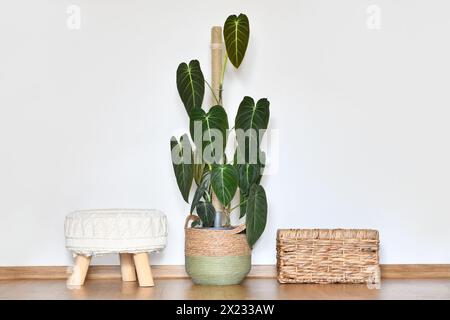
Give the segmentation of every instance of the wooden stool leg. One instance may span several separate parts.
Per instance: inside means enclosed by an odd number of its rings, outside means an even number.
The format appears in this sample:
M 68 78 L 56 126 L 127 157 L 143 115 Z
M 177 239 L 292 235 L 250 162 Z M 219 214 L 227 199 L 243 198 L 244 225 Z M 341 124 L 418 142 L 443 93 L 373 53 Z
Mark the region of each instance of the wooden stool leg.
M 137 281 L 136 280 L 136 275 L 135 266 L 134 266 L 132 254 L 128 253 L 120 253 L 120 259 L 121 269 L 122 281 L 129 282 Z
M 137 253 L 139 254 L 134 254 L 134 261 L 136 268 L 139 285 L 143 287 L 149 287 L 154 286 L 153 275 L 152 277 L 151 267 L 150 269 L 148 254 L 146 253 Z
M 75 259 L 75 264 L 73 268 L 72 273 L 68 279 L 67 281 L 67 285 L 72 286 L 81 286 L 84 284 L 87 272 L 88 272 L 89 266 L 91 259 L 91 257 L 87 257 L 82 255 L 77 255 Z

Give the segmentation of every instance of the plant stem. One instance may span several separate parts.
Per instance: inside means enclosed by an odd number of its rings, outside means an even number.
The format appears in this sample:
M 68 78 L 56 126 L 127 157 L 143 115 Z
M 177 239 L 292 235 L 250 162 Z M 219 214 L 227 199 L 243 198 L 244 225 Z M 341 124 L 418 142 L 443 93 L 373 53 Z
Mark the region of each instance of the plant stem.
M 221 75 L 220 85 L 223 85 L 224 76 L 227 64 L 228 58 L 227 52 L 225 51 L 224 59 L 222 64 L 222 68 Z
M 209 191 L 206 191 L 205 194 L 207 199 L 206 200 L 207 202 L 211 202 L 212 201 L 211 198 L 211 194 L 210 196 Z
M 230 212 L 230 213 L 234 210 L 239 207 L 243 204 L 247 202 L 249 200 L 246 200 L 242 202 L 241 203 L 234 207 L 229 210 Z
M 213 97 L 217 104 L 221 105 L 221 102 L 220 101 L 216 96 L 214 92 L 214 91 L 211 86 L 208 82 L 207 80 L 204 80 L 211 92 L 213 96 Z
M 230 205 L 227 206 L 229 207 L 224 208 L 223 213 L 226 219 L 225 223 L 225 227 L 230 227 Z
M 224 59 L 222 65 L 221 76 L 220 81 L 219 92 L 219 96 L 220 104 L 222 104 L 222 98 L 223 84 L 225 72 L 227 64 L 228 58 L 227 52 L 225 51 Z

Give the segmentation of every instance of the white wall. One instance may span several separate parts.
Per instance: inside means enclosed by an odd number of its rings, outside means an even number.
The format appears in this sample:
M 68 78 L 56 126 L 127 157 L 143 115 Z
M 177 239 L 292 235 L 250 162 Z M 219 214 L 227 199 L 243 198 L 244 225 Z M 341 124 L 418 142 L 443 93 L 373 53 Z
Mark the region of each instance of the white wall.
M 252 35 L 247 56 L 239 72 L 229 72 L 226 77 L 225 102 L 231 120 L 243 95 L 270 98 L 272 111 L 271 128 L 280 130 L 280 170 L 265 179 L 270 205 L 267 229 L 254 251 L 254 264 L 275 263 L 275 237 L 277 228 L 342 227 L 377 228 L 382 236 L 382 263 L 450 263 L 450 167 L 449 135 L 450 99 L 448 88 L 450 82 L 449 1 L 380 0 L 222 1 L 29 0 L 0 2 L 0 265 L 68 265 L 71 257 L 64 248 L 63 223 L 65 214 L 75 209 L 122 207 L 163 209 L 169 218 L 169 241 L 167 249 L 152 260 L 158 264 L 183 264 L 183 222 L 188 210 L 177 189 L 170 161 L 169 139 L 174 132 L 187 127 L 187 117 L 176 92 L 175 71 L 179 62 L 199 58 L 205 73 L 209 75 L 209 32 L 212 25 L 222 24 L 228 14 L 244 12 L 250 17 Z M 79 5 L 82 11 L 81 30 L 71 31 L 66 26 L 66 7 L 71 4 Z M 381 30 L 368 30 L 366 8 L 375 3 L 382 9 Z M 117 262 L 109 258 L 98 258 L 97 263 Z

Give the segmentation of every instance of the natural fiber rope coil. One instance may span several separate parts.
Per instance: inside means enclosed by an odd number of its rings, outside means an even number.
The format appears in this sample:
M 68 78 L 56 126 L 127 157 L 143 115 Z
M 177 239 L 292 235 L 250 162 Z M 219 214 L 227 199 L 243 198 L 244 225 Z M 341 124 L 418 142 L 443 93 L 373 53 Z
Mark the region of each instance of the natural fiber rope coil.
M 251 254 L 251 250 L 248 244 L 245 233 L 244 235 L 239 233 L 245 230 L 245 225 L 241 225 L 231 230 L 220 230 L 197 228 L 188 228 L 188 223 L 192 220 L 197 220 L 198 216 L 191 215 L 186 219 L 185 228 L 185 233 L 186 237 L 185 246 L 185 254 L 188 256 L 212 256 L 216 257 L 225 256 L 236 256 L 249 255 Z
M 219 230 L 200 228 L 188 228 L 189 222 L 193 220 L 198 220 L 198 216 L 190 215 L 186 218 L 185 227 L 185 262 L 186 270 L 196 284 L 211 285 L 226 285 L 239 284 L 249 272 L 251 268 L 251 250 L 247 241 L 246 234 L 242 233 L 245 229 L 245 224 L 229 230 Z

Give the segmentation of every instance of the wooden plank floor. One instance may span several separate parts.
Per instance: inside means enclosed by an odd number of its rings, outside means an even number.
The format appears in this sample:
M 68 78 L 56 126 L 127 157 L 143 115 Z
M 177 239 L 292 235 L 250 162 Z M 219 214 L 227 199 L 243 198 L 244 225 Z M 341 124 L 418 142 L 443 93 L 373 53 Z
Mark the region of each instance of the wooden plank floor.
M 67 289 L 64 280 L 0 280 L 0 299 L 181 299 L 185 300 L 200 299 L 317 299 L 450 299 L 450 279 L 422 280 L 399 280 L 389 279 L 383 280 L 380 289 L 368 289 L 366 285 L 312 285 L 306 284 L 300 285 L 285 284 L 280 286 L 275 279 L 249 279 L 239 286 L 216 287 L 195 285 L 188 279 L 156 280 L 156 286 L 152 288 L 139 288 L 136 283 L 131 282 L 126 283 L 119 280 L 88 280 L 81 289 Z

